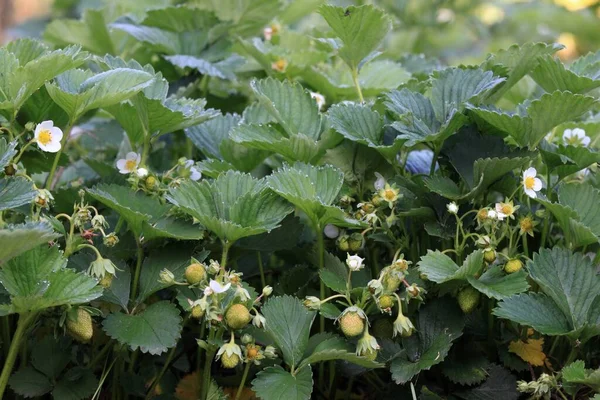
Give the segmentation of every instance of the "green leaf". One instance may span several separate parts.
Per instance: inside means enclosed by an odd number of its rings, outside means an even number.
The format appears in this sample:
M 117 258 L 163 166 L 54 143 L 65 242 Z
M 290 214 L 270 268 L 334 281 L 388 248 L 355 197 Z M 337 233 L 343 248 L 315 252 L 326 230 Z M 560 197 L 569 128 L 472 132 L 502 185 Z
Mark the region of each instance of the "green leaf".
M 268 185 L 271 189 L 308 215 L 313 224 L 323 227 L 328 223 L 340 226 L 359 226 L 358 221 L 348 219 L 342 209 L 332 205 L 343 185 L 343 174 L 336 168 L 329 166 L 318 167 L 297 162 L 293 166 L 285 165 L 267 178 Z
M 571 331 L 568 320 L 551 298 L 543 294 L 531 293 L 526 293 L 513 296 L 500 302 L 493 312 L 497 317 L 510 320 L 526 326 L 530 326 L 540 333 L 547 335 L 564 335 Z
M 13 374 L 10 378 L 9 382 L 11 389 L 15 391 L 18 394 L 26 398 L 40 397 L 47 393 L 52 389 L 52 385 L 48 378 L 31 367 L 24 367 Z
M 329 252 L 325 252 L 324 258 L 325 268 L 319 269 L 319 274 L 320 278 L 327 287 L 339 293 L 345 293 L 346 289 L 346 284 L 348 277 L 348 270 L 344 263 L 337 257 Z
M 140 303 L 156 292 L 170 286 L 171 285 L 160 283 L 160 273 L 163 269 L 167 269 L 174 274 L 176 280 L 181 281 L 184 276 L 185 268 L 190 264 L 192 253 L 191 249 L 181 246 L 167 246 L 151 253 L 144 261 L 140 276 L 138 302 Z
M 467 391 L 455 393 L 458 397 L 467 400 L 485 400 L 496 399 L 515 400 L 519 399 L 521 395 L 517 390 L 517 382 L 515 377 L 507 370 L 497 365 L 493 365 L 487 370 L 488 379 L 481 385 Z
M 121 102 L 130 98 L 151 84 L 155 77 L 147 72 L 129 68 L 118 68 L 99 73 L 95 75 L 91 72 L 77 69 L 68 71 L 56 77 L 55 82 L 46 84 L 46 88 L 50 96 L 69 116 L 71 120 L 75 120 L 86 112 L 98 108 L 104 108 Z
M 0 211 L 19 207 L 27 204 L 31 204 L 37 192 L 34 188 L 32 182 L 23 178 L 11 178 L 7 179 L 0 179 Z
M 600 277 L 597 273 L 595 265 L 590 258 L 580 253 L 573 253 L 566 249 L 556 247 L 551 250 L 542 248 L 539 253 L 533 255 L 533 260 L 527 264 L 531 278 L 540 286 L 541 290 L 553 300 L 567 318 L 573 329 L 578 330 L 588 324 L 591 306 L 600 293 Z
M 451 382 L 463 385 L 473 385 L 483 382 L 487 377 L 487 373 L 486 369 L 489 365 L 489 362 L 485 356 L 476 353 L 474 354 L 466 349 L 460 349 L 460 353 L 455 346 L 449 357 L 442 365 L 442 372 Z
M 260 80 L 251 81 L 251 87 L 261 104 L 283 128 L 289 137 L 300 134 L 317 141 L 321 135 L 323 121 L 318 109 L 316 101 L 312 99 L 308 91 L 297 82 L 279 81 L 271 78 Z
M 343 46 L 338 49 L 338 55 L 344 60 L 351 70 L 358 71 L 362 65 L 366 63 L 373 52 L 375 52 L 385 37 L 392 27 L 391 20 L 382 10 L 371 5 L 366 5 L 358 7 L 351 6 L 346 8 L 329 5 L 323 5 L 319 8 L 319 12 L 324 18 L 337 36 L 341 39 Z
M 245 63 L 245 59 L 235 54 L 234 54 L 226 59 L 216 62 L 210 62 L 204 59 L 187 55 L 181 55 L 165 56 L 165 59 L 177 67 L 182 69 L 191 68 L 196 70 L 203 75 L 211 76 L 221 79 L 225 79 L 235 81 L 236 79 L 235 70 L 240 67 Z
M 384 144 L 384 137 L 383 120 L 377 111 L 373 110 L 367 104 L 347 103 L 339 103 L 331 107 L 328 111 L 329 121 L 332 128 L 349 140 L 368 146 L 376 150 L 389 160 L 395 157 L 404 141 L 395 139 L 391 144 Z
M 556 145 L 542 141 L 539 150 L 545 165 L 562 180 L 565 177 L 582 170 L 596 163 L 600 163 L 600 153 L 594 149 L 581 146 L 563 145 Z
M 41 222 L 42 223 L 28 223 L 20 225 L 9 225 L 4 229 L 0 229 L 0 241 L 3 245 L 0 248 L 0 265 L 6 261 L 20 254 L 40 245 L 51 241 L 59 236 L 51 227 L 49 224 Z
M 586 93 L 600 86 L 600 76 L 598 75 L 599 67 L 596 63 L 587 66 L 592 68 L 586 69 L 584 66 L 589 59 L 589 55 L 577 60 L 568 68 L 558 59 L 547 56 L 542 59 L 536 69 L 532 71 L 531 76 L 542 88 L 548 92 L 552 92 L 557 90 L 568 91 L 575 93 Z
M 463 280 L 471 278 L 480 272 L 483 266 L 483 253 L 480 249 L 468 255 L 460 268 L 451 258 L 437 250 L 435 251 L 428 250 L 428 254 L 422 257 L 418 264 L 419 271 L 427 276 L 428 280 L 438 283 L 443 283 L 452 280 Z
M 54 399 L 69 400 L 80 400 L 90 398 L 94 393 L 98 385 L 98 380 L 92 371 L 85 369 L 76 367 L 68 371 L 56 384 L 52 393 Z
M 99 55 L 112 54 L 116 53 L 112 39 L 107 28 L 107 23 L 105 20 L 103 10 L 86 8 L 83 13 L 81 20 L 67 19 L 55 19 L 48 24 L 44 33 L 44 39 L 52 43 L 61 47 L 68 45 L 76 44 L 80 45 L 85 49 Z
M 294 376 L 279 366 L 274 367 L 268 367 L 259 372 L 256 377 L 252 382 L 252 389 L 260 399 L 269 400 L 310 400 L 313 388 L 312 370 L 309 368 L 300 369 Z
M 272 338 L 277 347 L 282 351 L 284 361 L 288 366 L 295 367 L 300 363 L 307 345 L 311 326 L 315 316 L 315 313 L 305 308 L 300 300 L 294 297 L 286 296 L 272 298 L 267 301 L 261 310 L 266 319 L 265 326 L 265 330 Z
M 8 142 L 3 136 L 0 140 L 0 169 L 4 169 L 5 166 L 9 164 L 12 159 L 17 153 L 16 147 L 18 142 L 16 141 Z
M 583 385 L 587 386 L 596 392 L 600 392 L 600 369 L 585 369 L 585 363 L 581 359 L 566 366 L 562 369 L 562 379 L 566 387 L 577 385 Z M 575 389 L 572 394 L 575 395 L 576 391 Z
M 540 98 L 531 102 L 528 107 L 526 115 L 516 115 L 498 111 L 488 108 L 471 107 L 471 110 L 479 120 L 478 124 L 489 125 L 500 131 L 504 132 L 515 140 L 521 147 L 528 146 L 534 149 L 549 131 L 556 126 L 564 122 L 575 120 L 593 107 L 596 101 L 593 97 L 557 91 L 552 93 L 546 93 Z
M 267 188 L 265 180 L 258 180 L 247 174 L 229 171 L 211 182 L 204 180 L 200 182 L 184 182 L 176 188 L 171 188 L 167 199 L 186 213 L 194 217 L 207 229 L 213 232 L 221 239 L 232 242 L 242 238 L 270 231 L 278 227 L 283 218 L 292 211 L 291 207 Z
M 60 50 L 51 51 L 39 42 L 31 39 L 19 39 L 4 48 L 0 48 L 0 98 L 0 114 L 4 113 L 7 118 L 12 119 L 27 99 L 35 93 L 45 82 L 70 69 L 78 67 L 86 61 L 87 54 L 80 52 L 80 47 L 70 47 Z
M 68 343 L 64 340 L 57 340 L 51 335 L 47 335 L 42 340 L 38 341 L 32 349 L 31 356 L 31 363 L 37 370 L 42 372 L 46 376 L 52 379 L 57 378 L 67 365 L 70 360 Z
M 176 345 L 181 335 L 182 321 L 179 311 L 175 305 L 165 301 L 154 303 L 138 314 L 132 315 L 117 313 L 110 314 L 103 322 L 103 328 L 107 335 L 116 340 L 120 343 L 128 345 L 134 351 L 139 348 L 144 353 L 149 353 L 153 355 L 157 355 Z
M 508 69 L 508 76 L 505 82 L 501 85 L 495 91 L 489 100 L 491 104 L 499 99 L 511 88 L 525 76 L 537 67 L 545 55 L 550 55 L 563 48 L 563 46 L 558 44 L 534 43 L 526 43 L 522 45 L 513 45 L 508 48 L 489 55 L 481 66 L 491 70 L 496 66 Z
M 169 216 L 170 206 L 161 204 L 157 198 L 148 196 L 140 192 L 134 192 L 125 186 L 100 184 L 87 191 L 94 198 L 117 212 L 127 222 L 129 227 L 138 237 L 143 235 L 146 241 L 161 237 L 195 240 L 202 238 L 203 232 L 199 227 L 187 222 L 176 220 Z
M 0 280 L 7 291 L 11 296 L 31 297 L 41 295 L 48 289 L 47 277 L 54 271 L 58 271 L 66 266 L 66 260 L 60 251 L 56 247 L 38 246 L 7 262 L 0 271 Z
M 492 89 L 504 81 L 504 79 L 494 76 L 493 72 L 474 69 L 449 68 L 439 72 L 434 72 L 431 91 L 431 101 L 436 117 L 440 121 L 446 121 L 450 119 L 454 113 L 462 111 L 464 103 L 469 102 L 473 104 L 477 103 L 479 99 L 483 97 Z
M 504 273 L 501 266 L 496 265 L 491 267 L 482 275 L 478 278 L 472 277 L 467 277 L 468 282 L 476 289 L 487 296 L 498 300 L 502 300 L 516 294 L 524 292 L 530 287 L 527 281 L 527 273 L 522 269 L 517 272 L 510 274 Z
M 447 301 L 447 299 L 439 298 L 425 305 L 420 311 L 417 318 L 418 345 L 413 343 L 392 361 L 390 368 L 393 380 L 398 384 L 406 383 L 422 370 L 428 370 L 433 366 L 442 362 L 448 353 L 454 340 L 462 335 L 464 324 L 462 313 L 455 303 Z M 407 356 L 410 352 L 415 353 L 414 357 Z
M 239 36 L 243 37 L 248 36 L 257 35 L 271 20 L 277 16 L 282 6 L 282 2 L 275 0 L 196 0 L 194 4 L 204 10 L 211 11 L 215 13 L 219 20 L 227 22 L 227 26 L 230 34 L 234 37 Z
M 345 340 L 338 336 L 333 336 L 317 344 L 310 354 L 305 357 L 297 368 L 300 369 L 320 362 L 332 360 L 343 360 L 367 368 L 377 368 L 382 367 L 385 365 L 372 360 L 359 356 L 352 351 L 350 346 Z

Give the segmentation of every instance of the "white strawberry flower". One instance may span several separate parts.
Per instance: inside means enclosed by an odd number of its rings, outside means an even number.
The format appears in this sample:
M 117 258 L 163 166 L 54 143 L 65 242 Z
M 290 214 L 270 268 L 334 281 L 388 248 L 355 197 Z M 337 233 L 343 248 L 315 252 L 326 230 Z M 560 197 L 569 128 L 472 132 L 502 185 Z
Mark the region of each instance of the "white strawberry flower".
M 217 294 L 226 292 L 231 287 L 231 283 L 226 283 L 228 284 L 222 285 L 216 281 L 211 279 L 208 287 L 204 289 L 204 294 L 208 296 L 209 296 L 216 293 Z
M 136 172 L 137 176 L 141 178 L 146 178 L 144 177 L 148 176 L 149 171 L 145 168 L 138 168 Z
M 61 129 L 54 126 L 53 121 L 49 120 L 48 121 L 44 121 L 36 126 L 34 133 L 34 140 L 38 145 L 41 150 L 47 152 L 54 153 L 58 152 L 61 148 L 61 141 L 63 137 L 63 133 Z
M 578 128 L 572 129 L 565 129 L 563 133 L 563 141 L 565 145 L 571 145 L 576 146 L 580 145 L 586 148 L 590 143 L 591 139 L 586 134 L 585 130 Z
M 447 209 L 450 214 L 457 214 L 459 209 L 458 205 L 454 202 L 452 202 L 447 204 Z
M 537 192 L 542 189 L 542 181 L 537 177 L 537 170 L 533 166 L 524 171 L 523 176 L 523 185 L 525 194 L 531 198 L 537 198 Z
M 321 94 L 316 92 L 312 92 L 311 90 L 310 94 L 311 98 L 312 98 L 316 101 L 319 111 L 323 108 L 322 107 L 326 104 L 325 97 Z
M 386 183 L 386 182 L 385 178 L 380 174 L 381 173 L 375 172 L 376 180 L 374 183 L 374 189 L 378 191 L 384 188 Z
M 133 152 L 128 152 L 125 157 L 125 159 L 119 159 L 116 164 L 118 169 L 121 174 L 129 174 L 137 171 L 139 165 L 141 160 L 141 156 L 137 153 Z
M 365 260 L 357 255 L 353 255 L 351 256 L 348 252 L 347 255 L 346 263 L 348 267 L 351 271 L 356 271 L 360 270 L 363 266 L 363 261 Z
M 185 164 L 185 168 L 189 170 L 189 179 L 193 180 L 194 181 L 198 181 L 202 176 L 202 175 L 194 166 L 195 162 L 192 160 L 186 160 L 184 166 Z

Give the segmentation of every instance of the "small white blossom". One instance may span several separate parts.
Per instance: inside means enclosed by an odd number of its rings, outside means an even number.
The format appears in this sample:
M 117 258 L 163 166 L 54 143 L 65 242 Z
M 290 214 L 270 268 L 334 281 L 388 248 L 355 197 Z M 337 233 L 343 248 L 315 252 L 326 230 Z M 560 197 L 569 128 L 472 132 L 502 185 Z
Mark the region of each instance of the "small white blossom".
M 54 128 L 53 121 L 49 120 L 48 121 L 44 121 L 36 126 L 34 133 L 34 139 L 38 145 L 41 150 L 47 152 L 54 153 L 58 152 L 61 148 L 61 141 L 63 137 L 63 131 L 57 127 Z
M 121 174 L 129 174 L 137 171 L 139 164 L 141 160 L 141 156 L 137 153 L 133 152 L 126 153 L 125 159 L 119 159 L 116 164 L 118 169 Z
M 459 207 L 458 206 L 455 202 L 452 202 L 447 204 L 447 209 L 450 214 L 457 214 L 458 212 Z
M 235 295 L 237 297 L 241 300 L 240 301 L 244 302 L 250 299 L 250 296 L 248 291 L 240 285 L 239 284 L 236 288 Z
M 214 294 L 212 293 L 217 293 L 217 294 L 226 292 L 231 286 L 230 282 L 224 285 L 222 285 L 216 281 L 211 279 L 208 287 L 204 290 L 204 294 L 208 296 Z
M 347 255 L 346 263 L 348 267 L 351 271 L 359 271 L 363 266 L 363 262 L 365 260 L 357 255 L 353 255 L 351 256 L 348 252 Z
M 375 177 L 376 175 L 377 179 L 374 184 L 374 188 L 377 192 L 385 187 L 386 180 L 385 179 L 380 173 L 376 172 L 375 173 Z
M 493 210 L 489 210 L 487 214 L 487 218 L 494 220 L 498 218 L 497 212 Z
M 564 130 L 562 138 L 565 145 L 572 145 L 574 146 L 581 145 L 586 148 L 590 143 L 591 139 L 586 134 L 585 130 L 578 128 Z
M 253 317 L 252 324 L 258 328 L 260 328 L 264 327 L 266 320 L 266 318 L 259 313 L 255 313 L 257 314 Z
M 267 41 L 271 41 L 273 33 L 273 29 L 269 26 L 270 27 L 265 27 L 263 30 L 263 35 L 265 40 Z
M 536 169 L 532 167 L 524 171 L 523 176 L 523 185 L 525 194 L 531 198 L 537 198 L 537 192 L 542 189 L 542 181 L 536 177 L 537 173 Z
M 319 112 L 326 103 L 325 98 L 325 97 L 319 93 L 314 92 L 310 92 L 311 98 L 313 98 L 316 102 L 319 110 Z
M 339 236 L 340 232 L 339 228 L 334 225 L 330 224 L 327 224 L 324 229 L 324 232 L 325 236 L 331 239 L 335 239 Z
M 138 168 L 136 172 L 136 175 L 140 178 L 146 178 L 144 177 L 148 176 L 149 171 L 145 168 Z
M 192 181 L 197 181 L 201 179 L 202 175 L 194 166 L 195 162 L 192 160 L 186 160 L 184 164 L 185 168 L 190 171 L 189 172 L 189 179 L 194 180 Z

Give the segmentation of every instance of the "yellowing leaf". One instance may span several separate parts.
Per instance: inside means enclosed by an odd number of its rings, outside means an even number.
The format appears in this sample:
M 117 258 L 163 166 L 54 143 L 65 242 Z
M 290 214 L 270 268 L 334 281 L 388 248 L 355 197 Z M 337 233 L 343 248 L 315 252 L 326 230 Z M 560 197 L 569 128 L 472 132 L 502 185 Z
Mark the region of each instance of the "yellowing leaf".
M 512 341 L 509 345 L 509 351 L 516 354 L 525 361 L 534 366 L 543 366 L 546 356 L 543 350 L 544 339 L 542 338 L 540 339 L 529 339 L 525 342 L 521 340 Z

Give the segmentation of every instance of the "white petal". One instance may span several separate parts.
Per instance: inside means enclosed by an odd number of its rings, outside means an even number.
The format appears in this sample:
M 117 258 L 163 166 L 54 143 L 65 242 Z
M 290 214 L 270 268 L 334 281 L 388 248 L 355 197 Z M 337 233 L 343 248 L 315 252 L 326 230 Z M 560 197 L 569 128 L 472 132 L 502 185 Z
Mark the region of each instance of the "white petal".
M 542 189 L 542 182 L 539 178 L 535 178 L 534 180 L 534 184 L 532 189 L 536 192 Z
M 61 129 L 57 127 L 53 127 L 49 129 L 52 136 L 52 141 L 56 141 L 60 142 L 61 141 L 63 137 L 63 133 Z
M 51 142 L 46 145 L 41 144 L 43 143 L 38 142 L 38 145 L 41 150 L 46 152 L 55 153 L 59 151 L 61 147 L 60 144 L 60 142 L 56 143 L 57 142 Z
M 523 175 L 525 177 L 535 177 L 537 174 L 537 170 L 533 167 L 531 167 L 526 170 L 525 171 Z
M 196 168 L 192 167 L 190 170 L 191 173 L 190 178 L 190 179 L 194 181 L 199 181 L 197 180 L 201 179 L 202 175 Z
M 587 135 L 586 134 L 585 130 L 584 130 L 580 128 L 576 128 L 572 130 L 572 133 L 576 136 L 580 138 L 582 138 Z
M 572 137 L 573 133 L 574 132 L 570 129 L 565 129 L 562 136 L 564 140 L 567 140 Z
M 44 121 L 37 125 L 42 130 L 50 130 L 54 125 L 52 120 L 46 120 L 48 121 Z
M 116 167 L 120 170 L 125 170 L 125 167 L 127 160 L 123 159 L 118 159 L 116 163 Z
M 192 160 L 186 160 L 184 164 L 185 168 L 189 168 L 194 165 L 194 161 Z
M 525 189 L 524 191 L 526 195 L 530 197 L 531 198 L 536 198 L 537 196 L 536 192 L 534 190 L 530 189 Z
M 375 175 L 377 178 L 376 183 L 375 181 L 374 186 L 375 190 L 380 190 L 384 188 L 385 184 L 385 179 L 380 173 L 376 172 L 375 171 Z
M 585 148 L 586 147 L 590 144 L 591 140 L 590 137 L 586 136 L 585 135 L 582 139 L 582 144 Z
M 126 155 L 125 159 L 128 160 L 137 160 L 139 156 L 138 155 L 137 153 L 133 152 L 128 152 Z

